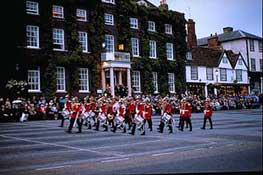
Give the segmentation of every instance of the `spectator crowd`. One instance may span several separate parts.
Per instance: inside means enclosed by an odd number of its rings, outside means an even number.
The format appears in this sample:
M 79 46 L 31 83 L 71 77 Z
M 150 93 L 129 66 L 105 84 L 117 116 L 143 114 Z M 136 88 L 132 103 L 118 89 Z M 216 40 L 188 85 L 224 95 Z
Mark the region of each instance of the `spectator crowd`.
M 61 112 L 64 107 L 66 100 L 64 96 L 58 97 L 54 97 L 50 99 L 43 96 L 33 96 L 27 99 L 20 97 L 12 100 L 8 98 L 0 98 L 0 121 L 22 121 L 20 116 L 25 115 L 26 119 L 24 120 L 34 120 L 59 119 L 62 117 Z M 262 101 L 262 94 L 260 95 L 238 96 L 222 96 L 214 97 L 210 96 L 211 103 L 215 111 L 222 110 L 248 109 L 260 108 Z M 198 113 L 203 112 L 204 104 L 206 98 L 197 95 L 185 94 L 179 95 L 173 95 L 167 96 L 170 100 L 172 107 L 173 114 L 179 114 L 179 110 L 180 102 L 182 98 L 186 98 L 188 102 L 192 105 L 192 113 Z M 143 95 L 141 99 L 150 99 L 153 110 L 153 114 L 159 115 L 161 111 L 160 109 L 161 107 L 159 103 L 158 103 L 160 99 L 165 98 L 158 95 L 157 96 L 149 95 Z M 84 101 L 84 98 L 80 98 L 79 97 L 80 101 Z M 102 96 L 97 96 L 96 99 L 98 99 Z M 115 98 L 121 98 L 120 96 Z

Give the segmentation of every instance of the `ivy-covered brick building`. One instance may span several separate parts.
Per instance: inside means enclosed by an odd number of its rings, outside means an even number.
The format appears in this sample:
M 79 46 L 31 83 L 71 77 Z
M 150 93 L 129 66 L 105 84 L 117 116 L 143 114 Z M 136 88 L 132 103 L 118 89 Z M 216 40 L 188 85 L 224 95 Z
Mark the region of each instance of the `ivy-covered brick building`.
M 8 74 L 7 79 L 18 79 L 27 80 L 30 94 L 62 95 L 67 93 L 84 96 L 89 94 L 107 90 L 114 96 L 117 84 L 127 87 L 128 95 L 141 94 L 158 94 L 163 95 L 184 91 L 185 85 L 185 72 L 186 34 L 185 27 L 186 21 L 183 13 L 169 10 L 167 3 L 163 0 L 158 8 L 148 1 L 139 0 L 62 0 L 15 0 L 16 4 L 15 31 L 15 49 Z

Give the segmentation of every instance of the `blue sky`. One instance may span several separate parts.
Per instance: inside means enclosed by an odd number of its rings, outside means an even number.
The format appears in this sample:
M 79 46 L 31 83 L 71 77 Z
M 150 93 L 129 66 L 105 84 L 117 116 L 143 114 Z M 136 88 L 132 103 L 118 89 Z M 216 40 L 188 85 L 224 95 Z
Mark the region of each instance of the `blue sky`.
M 205 37 L 210 35 L 212 33 L 217 33 L 219 34 L 223 32 L 223 28 L 228 26 L 234 28 L 235 31 L 239 29 L 262 37 L 262 0 L 167 0 L 168 6 L 169 4 L 169 9 L 185 13 L 185 19 L 192 18 L 196 23 L 196 30 L 197 38 Z M 148 0 L 156 5 L 159 5 L 160 0 Z

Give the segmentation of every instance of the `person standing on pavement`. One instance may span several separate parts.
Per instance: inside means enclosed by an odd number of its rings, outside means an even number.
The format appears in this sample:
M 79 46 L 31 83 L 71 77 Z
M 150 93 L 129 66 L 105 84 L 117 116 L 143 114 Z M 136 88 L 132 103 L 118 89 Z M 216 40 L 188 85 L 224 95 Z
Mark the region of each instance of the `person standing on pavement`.
M 213 128 L 212 118 L 211 120 L 213 112 L 213 107 L 210 102 L 210 99 L 207 99 L 204 106 L 204 114 L 203 127 L 202 125 L 201 129 L 205 129 L 206 125 L 207 118 L 209 121 L 210 125 L 210 129 L 214 129 Z
M 181 103 L 180 110 L 181 124 L 178 126 L 180 126 L 179 130 L 182 131 L 183 131 L 184 127 L 184 122 L 187 122 L 189 125 L 190 131 L 192 131 L 191 115 L 192 108 L 190 103 L 185 100 L 187 99 L 183 99 Z

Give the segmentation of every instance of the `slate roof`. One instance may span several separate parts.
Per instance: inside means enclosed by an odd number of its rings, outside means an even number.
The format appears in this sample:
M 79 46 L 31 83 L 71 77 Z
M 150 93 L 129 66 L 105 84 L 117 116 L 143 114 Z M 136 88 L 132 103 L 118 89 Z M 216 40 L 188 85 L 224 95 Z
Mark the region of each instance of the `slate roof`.
M 219 61 L 223 52 L 221 49 L 215 49 L 204 47 L 196 47 L 191 50 L 192 54 L 192 60 L 187 60 L 187 63 L 194 66 L 200 66 L 213 67 L 217 67 L 219 63 Z
M 218 38 L 220 42 L 224 42 L 228 41 L 235 40 L 243 38 L 247 38 L 259 40 L 262 40 L 262 38 L 258 36 L 245 32 L 241 30 L 237 30 L 229 33 L 226 33 L 218 34 Z M 205 38 L 201 38 L 197 40 L 197 44 L 200 46 L 203 46 L 208 44 L 208 38 L 210 37 L 203 37 Z

